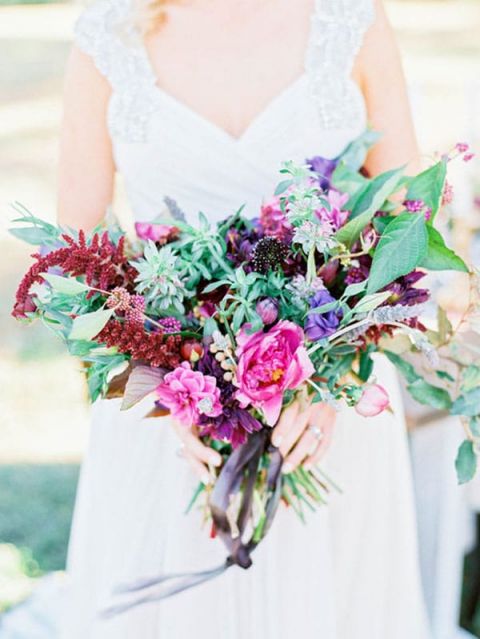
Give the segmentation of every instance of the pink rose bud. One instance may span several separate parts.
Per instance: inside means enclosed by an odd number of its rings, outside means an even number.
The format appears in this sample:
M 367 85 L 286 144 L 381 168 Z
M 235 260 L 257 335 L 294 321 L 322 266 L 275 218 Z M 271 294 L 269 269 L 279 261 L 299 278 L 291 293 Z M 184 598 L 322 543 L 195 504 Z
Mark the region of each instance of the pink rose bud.
M 355 406 L 356 412 L 362 416 L 367 417 L 371 417 L 381 414 L 389 405 L 389 397 L 387 391 L 380 385 L 374 384 L 366 387 L 359 401 Z
M 273 324 L 277 320 L 278 314 L 278 302 L 271 298 L 265 298 L 257 303 L 256 310 L 261 319 L 265 325 Z

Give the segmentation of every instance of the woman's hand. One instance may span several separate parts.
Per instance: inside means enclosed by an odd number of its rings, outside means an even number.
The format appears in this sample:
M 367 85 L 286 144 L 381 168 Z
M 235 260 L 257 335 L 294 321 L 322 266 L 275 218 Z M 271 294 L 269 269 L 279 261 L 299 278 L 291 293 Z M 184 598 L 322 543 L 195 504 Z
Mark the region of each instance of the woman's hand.
M 192 469 L 199 477 L 202 482 L 206 485 L 212 483 L 212 477 L 209 470 L 209 465 L 219 467 L 222 463 L 222 458 L 220 454 L 211 448 L 203 444 L 200 439 L 196 427 L 188 428 L 174 421 L 174 428 L 181 441 L 181 445 L 179 449 L 179 453 L 190 465 Z
M 274 446 L 278 447 L 285 461 L 282 470 L 286 474 L 291 472 L 301 464 L 308 470 L 322 458 L 328 449 L 331 443 L 336 416 L 335 410 L 330 406 L 324 403 L 308 404 L 300 400 L 296 400 L 284 410 L 277 425 L 274 429 L 272 435 L 272 442 Z

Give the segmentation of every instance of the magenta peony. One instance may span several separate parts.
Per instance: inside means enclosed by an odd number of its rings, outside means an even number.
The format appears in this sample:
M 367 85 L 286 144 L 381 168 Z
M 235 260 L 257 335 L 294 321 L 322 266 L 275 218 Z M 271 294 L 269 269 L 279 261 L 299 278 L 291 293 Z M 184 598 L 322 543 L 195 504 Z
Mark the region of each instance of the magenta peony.
M 201 415 L 216 417 L 222 412 L 222 406 L 220 402 L 220 390 L 217 386 L 217 382 L 215 378 L 197 371 L 193 371 L 187 362 L 183 362 L 180 366 L 165 376 L 163 382 L 156 389 L 159 402 L 170 411 L 172 416 L 176 418 L 182 425 L 190 426 L 198 423 Z
M 238 364 L 236 375 L 238 389 L 235 396 L 243 408 L 250 405 L 262 411 L 269 426 L 275 425 L 281 412 L 284 391 L 296 388 L 315 372 L 304 345 L 304 333 L 300 327 L 289 321 L 280 321 L 267 332 L 257 332 L 251 335 L 242 330 L 237 339 L 238 346 L 236 353 Z
M 373 417 L 384 411 L 389 405 L 389 397 L 387 392 L 380 384 L 374 384 L 366 387 L 359 401 L 355 406 L 355 409 L 357 413 L 365 417 Z

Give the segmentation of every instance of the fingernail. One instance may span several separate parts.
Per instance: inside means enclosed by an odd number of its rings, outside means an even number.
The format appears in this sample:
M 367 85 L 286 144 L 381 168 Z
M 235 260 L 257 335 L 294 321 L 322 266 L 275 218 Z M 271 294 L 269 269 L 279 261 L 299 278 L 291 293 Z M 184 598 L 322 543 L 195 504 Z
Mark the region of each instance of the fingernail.
M 293 469 L 293 465 L 291 463 L 287 462 L 282 467 L 282 472 L 283 474 L 287 474 L 291 473 Z
M 215 454 L 210 455 L 209 459 L 211 464 L 215 466 L 217 466 L 221 465 L 222 461 L 222 459 L 218 454 L 214 453 Z
M 272 443 L 274 447 L 279 448 L 283 440 L 283 436 L 281 435 L 275 435 L 272 439 Z

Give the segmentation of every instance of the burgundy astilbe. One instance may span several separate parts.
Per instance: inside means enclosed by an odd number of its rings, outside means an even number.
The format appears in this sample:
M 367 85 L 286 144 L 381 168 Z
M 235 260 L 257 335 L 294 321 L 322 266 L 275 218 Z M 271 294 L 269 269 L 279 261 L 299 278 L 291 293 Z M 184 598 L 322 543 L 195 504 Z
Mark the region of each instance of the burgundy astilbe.
M 93 235 L 91 242 L 87 244 L 84 232 L 79 230 L 78 241 L 74 240 L 71 236 L 65 234 L 61 237 L 69 245 L 52 251 L 44 256 L 36 254 L 31 255 L 36 261 L 30 268 L 20 283 L 16 295 L 16 301 L 12 313 L 13 317 L 25 317 L 26 312 L 31 311 L 31 297 L 29 293 L 33 284 L 43 282 L 42 274 L 54 267 L 60 267 L 64 273 L 75 277 L 84 275 L 87 285 L 106 290 L 121 286 L 133 289 L 133 282 L 137 274 L 136 269 L 130 265 L 124 253 L 124 237 L 121 237 L 117 245 L 111 242 L 107 233 Z
M 112 318 L 95 338 L 96 342 L 117 348 L 119 352 L 131 355 L 133 359 L 145 361 L 152 366 L 170 369 L 174 369 L 181 364 L 180 349 L 182 340 L 180 335 L 165 335 L 163 331 L 150 332 L 145 329 L 143 325 L 137 322 L 127 320 L 123 322 Z

